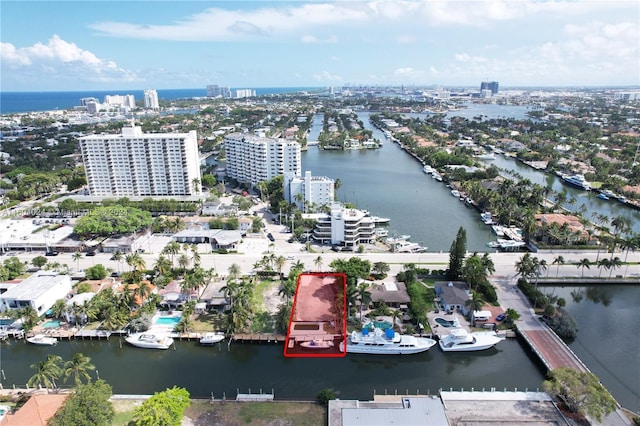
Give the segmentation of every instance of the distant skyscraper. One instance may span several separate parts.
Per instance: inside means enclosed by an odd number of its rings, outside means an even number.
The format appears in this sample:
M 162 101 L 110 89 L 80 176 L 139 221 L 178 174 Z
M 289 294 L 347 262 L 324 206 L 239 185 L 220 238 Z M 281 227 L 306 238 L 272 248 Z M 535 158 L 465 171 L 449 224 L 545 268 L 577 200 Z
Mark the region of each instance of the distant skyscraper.
M 257 95 L 256 94 L 255 90 L 251 89 L 238 89 L 234 91 L 234 98 L 243 98 L 254 97 Z
M 159 104 L 157 92 L 155 89 L 148 89 L 144 90 L 144 105 L 145 109 L 159 109 Z
M 101 134 L 91 135 L 80 138 L 80 143 L 88 186 L 91 195 L 104 197 L 119 196 L 177 196 L 196 195 L 200 193 L 199 183 L 201 179 L 197 140 L 197 134 L 195 130 L 185 133 L 143 133 L 140 126 L 123 127 L 121 134 Z
M 227 99 L 231 97 L 231 92 L 229 88 L 227 87 L 215 85 L 209 85 L 206 87 L 207 91 L 207 97 L 218 97 L 227 98 Z
M 480 90 L 481 92 L 485 90 L 490 90 L 492 95 L 498 93 L 499 89 L 499 83 L 494 81 L 495 82 L 482 82 L 481 85 Z
M 104 104 L 111 106 L 119 106 L 127 108 L 132 109 L 136 107 L 135 102 L 135 97 L 132 95 L 106 95 L 104 98 Z

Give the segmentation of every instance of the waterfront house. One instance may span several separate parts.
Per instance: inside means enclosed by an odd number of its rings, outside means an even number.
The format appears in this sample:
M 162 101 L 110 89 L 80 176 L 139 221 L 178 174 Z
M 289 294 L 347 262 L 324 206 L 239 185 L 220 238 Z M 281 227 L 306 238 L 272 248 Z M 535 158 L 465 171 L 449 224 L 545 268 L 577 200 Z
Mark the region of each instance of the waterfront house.
M 64 404 L 69 395 L 66 393 L 59 394 L 37 394 L 31 395 L 23 405 L 13 413 L 4 415 L 0 421 L 0 425 L 5 426 L 22 426 L 26 425 L 33 426 L 45 426 L 47 423 Z
M 30 306 L 37 312 L 38 316 L 43 315 L 57 300 L 65 298 L 72 288 L 71 279 L 71 275 L 58 275 L 57 273 L 48 271 L 39 271 L 9 289 L 0 296 L 0 312 L 15 310 Z
M 371 294 L 371 299 L 372 303 L 378 305 L 383 303 L 392 308 L 398 308 L 406 312 L 410 299 L 404 283 L 400 282 L 385 281 L 383 282 L 374 282 L 370 284 L 369 291 Z
M 365 212 L 355 209 L 348 209 L 337 203 L 332 206 L 330 214 L 302 215 L 306 218 L 312 218 L 317 220 L 316 226 L 313 233 L 313 239 L 321 243 L 328 243 L 353 248 L 360 244 L 369 243 L 375 241 L 375 218 L 366 215 Z
M 442 309 L 448 312 L 460 311 L 465 317 L 468 313 L 468 309 L 466 305 L 467 300 L 471 299 L 470 289 L 466 282 L 454 281 L 450 281 L 446 282 L 436 282 L 434 284 L 436 296 L 439 300 L 439 304 Z

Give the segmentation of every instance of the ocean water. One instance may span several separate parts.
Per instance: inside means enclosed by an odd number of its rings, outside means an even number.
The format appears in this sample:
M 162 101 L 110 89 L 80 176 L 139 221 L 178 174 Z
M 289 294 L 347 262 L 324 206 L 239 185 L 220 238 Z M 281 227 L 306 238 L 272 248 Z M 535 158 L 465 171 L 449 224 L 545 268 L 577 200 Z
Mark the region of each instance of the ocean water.
M 94 97 L 103 102 L 105 95 L 134 95 L 136 100 L 143 100 L 144 90 L 113 90 L 109 91 L 75 91 L 53 92 L 0 92 L 0 114 L 5 114 L 38 111 L 62 110 L 71 108 L 80 105 L 80 98 Z M 197 89 L 157 89 L 159 99 L 164 100 L 182 99 L 206 96 L 206 88 Z M 253 88 L 258 96 L 287 93 L 309 90 L 314 90 L 319 88 L 299 87 L 272 87 L 268 88 Z

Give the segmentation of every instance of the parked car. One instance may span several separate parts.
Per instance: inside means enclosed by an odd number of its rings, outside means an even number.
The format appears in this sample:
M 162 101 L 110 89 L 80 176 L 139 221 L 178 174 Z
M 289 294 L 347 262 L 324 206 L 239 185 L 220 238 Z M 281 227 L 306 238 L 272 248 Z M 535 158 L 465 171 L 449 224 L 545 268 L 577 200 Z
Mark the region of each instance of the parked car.
M 60 253 L 57 251 L 53 250 L 49 250 L 45 252 L 45 256 L 56 256 Z
M 86 256 L 94 256 L 96 255 L 95 251 L 90 251 L 86 253 Z
M 267 236 L 268 239 L 273 242 L 274 240 L 275 242 L 275 239 L 271 233 L 268 233 Z
M 498 315 L 497 314 L 496 319 L 498 321 L 502 321 L 506 318 L 506 314 L 504 313 L 502 313 Z

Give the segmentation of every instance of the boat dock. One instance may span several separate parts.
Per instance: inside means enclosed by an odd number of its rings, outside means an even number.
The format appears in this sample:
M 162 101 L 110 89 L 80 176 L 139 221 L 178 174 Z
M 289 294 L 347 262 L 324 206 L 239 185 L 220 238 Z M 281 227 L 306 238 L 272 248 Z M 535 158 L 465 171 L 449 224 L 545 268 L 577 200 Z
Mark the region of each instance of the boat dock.
M 254 334 L 242 333 L 238 333 L 233 335 L 232 340 L 235 342 L 253 342 L 280 343 L 280 342 L 284 343 L 286 339 L 286 335 L 271 333 L 259 333 Z

